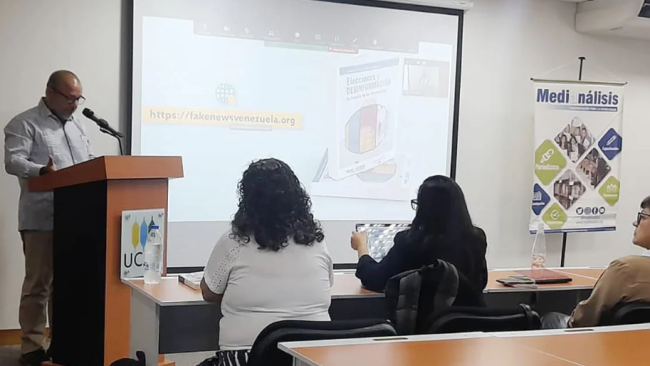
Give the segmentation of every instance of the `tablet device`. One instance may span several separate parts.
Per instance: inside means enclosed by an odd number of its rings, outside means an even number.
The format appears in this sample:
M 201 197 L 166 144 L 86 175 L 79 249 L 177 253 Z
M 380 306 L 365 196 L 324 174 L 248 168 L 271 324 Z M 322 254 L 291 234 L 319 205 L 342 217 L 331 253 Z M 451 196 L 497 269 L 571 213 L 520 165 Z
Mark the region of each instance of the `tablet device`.
M 410 224 L 367 224 L 361 223 L 356 225 L 356 232 L 365 232 L 368 236 L 368 254 L 378 262 L 382 260 L 394 244 L 395 235 L 400 232 L 410 228 Z
M 535 288 L 536 284 L 534 280 L 526 276 L 511 276 L 504 278 L 500 278 L 495 281 L 509 287 L 526 287 Z

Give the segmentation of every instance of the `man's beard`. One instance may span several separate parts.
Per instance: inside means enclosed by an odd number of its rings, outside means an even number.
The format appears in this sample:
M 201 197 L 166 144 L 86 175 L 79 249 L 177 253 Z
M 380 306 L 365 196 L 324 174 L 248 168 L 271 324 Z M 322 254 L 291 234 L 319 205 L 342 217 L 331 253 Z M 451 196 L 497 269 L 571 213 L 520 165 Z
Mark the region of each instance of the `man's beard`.
M 70 119 L 74 112 L 70 113 L 62 113 L 57 116 L 60 120 L 64 122 Z

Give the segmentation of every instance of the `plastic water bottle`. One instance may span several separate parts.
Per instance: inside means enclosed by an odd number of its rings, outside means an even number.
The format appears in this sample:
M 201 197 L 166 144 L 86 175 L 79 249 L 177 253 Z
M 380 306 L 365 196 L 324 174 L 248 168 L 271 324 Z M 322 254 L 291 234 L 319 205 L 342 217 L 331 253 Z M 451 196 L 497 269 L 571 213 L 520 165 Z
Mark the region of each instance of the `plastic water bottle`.
M 148 234 L 144 252 L 144 280 L 145 284 L 157 284 L 161 282 L 163 250 L 163 239 L 158 225 L 152 225 Z
M 547 253 L 546 248 L 546 244 L 544 227 L 544 223 L 540 222 L 538 225 L 534 243 L 532 251 L 532 260 L 531 269 L 541 269 L 545 268 L 546 256 Z

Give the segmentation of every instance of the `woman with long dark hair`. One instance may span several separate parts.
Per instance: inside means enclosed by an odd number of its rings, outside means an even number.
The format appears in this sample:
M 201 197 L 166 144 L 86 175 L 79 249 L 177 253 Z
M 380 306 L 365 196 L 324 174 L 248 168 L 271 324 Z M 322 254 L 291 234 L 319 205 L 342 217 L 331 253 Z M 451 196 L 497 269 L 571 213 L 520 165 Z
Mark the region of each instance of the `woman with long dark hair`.
M 311 213 L 311 200 L 294 173 L 288 165 L 278 159 L 264 159 L 251 164 L 245 172 L 238 186 L 239 196 L 238 209 L 231 224 L 231 230 L 223 234 L 217 243 L 205 269 L 201 289 L 205 299 L 220 305 L 223 317 L 220 321 L 219 351 L 216 357 L 205 361 L 205 365 L 245 365 L 249 350 L 260 331 L 270 324 L 282 320 L 305 320 L 326 321 L 330 320 L 328 312 L 331 300 L 330 289 L 333 282 L 333 265 L 325 244 L 322 229 Z
M 387 282 L 392 276 L 408 270 L 417 269 L 441 259 L 454 265 L 476 294 L 475 298 L 482 298 L 481 294 L 487 283 L 487 266 L 485 257 L 487 246 L 485 232 L 473 225 L 462 190 L 452 179 L 442 176 L 433 176 L 426 179 L 419 188 L 417 199 L 411 202 L 416 213 L 410 229 L 399 233 L 395 236 L 394 245 L 383 259 L 379 263 L 368 255 L 367 236 L 360 233 L 352 233 L 351 245 L 358 253 L 359 259 L 356 275 L 365 287 L 374 290 L 383 290 Z

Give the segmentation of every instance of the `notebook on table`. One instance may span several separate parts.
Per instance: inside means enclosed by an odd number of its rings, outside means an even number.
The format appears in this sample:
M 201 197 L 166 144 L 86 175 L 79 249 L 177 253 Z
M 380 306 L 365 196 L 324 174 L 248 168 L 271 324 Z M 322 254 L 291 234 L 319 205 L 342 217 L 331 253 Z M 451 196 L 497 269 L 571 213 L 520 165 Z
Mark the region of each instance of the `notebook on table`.
M 531 286 L 533 289 L 536 285 L 545 284 L 559 284 L 571 282 L 572 278 L 558 272 L 546 269 L 532 269 L 530 270 L 520 270 L 516 271 L 517 275 L 505 278 L 497 279 L 498 282 L 507 286 L 516 287 L 526 287 Z
M 525 276 L 533 280 L 537 284 L 558 284 L 571 282 L 572 278 L 562 273 L 547 269 L 533 269 L 529 270 L 522 270 L 516 271 L 519 275 Z

